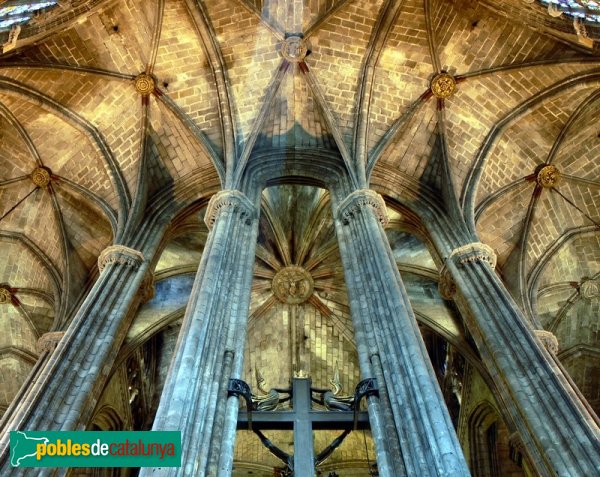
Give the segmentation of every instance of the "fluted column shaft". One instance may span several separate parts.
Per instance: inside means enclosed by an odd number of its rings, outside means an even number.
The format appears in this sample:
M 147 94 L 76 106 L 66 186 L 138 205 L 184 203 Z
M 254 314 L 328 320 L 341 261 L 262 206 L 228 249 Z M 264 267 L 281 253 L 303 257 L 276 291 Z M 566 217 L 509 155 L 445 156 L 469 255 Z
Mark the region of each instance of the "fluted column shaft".
M 379 386 L 384 395 L 381 401 L 382 410 L 378 418 L 384 422 L 371 422 L 377 447 L 380 475 L 389 476 L 403 475 L 434 476 L 467 476 L 469 472 L 434 374 L 404 287 L 383 229 L 387 219 L 383 199 L 371 190 L 358 190 L 349 195 L 338 207 L 335 214 L 335 222 L 346 279 L 362 373 L 378 378 Z M 401 463 L 395 459 L 388 463 L 390 468 L 382 467 L 379 459 L 382 445 L 387 445 L 392 449 L 397 441 L 401 448 Z M 377 433 L 384 433 L 378 439 Z M 378 442 L 383 437 L 384 443 Z
M 205 218 L 210 231 L 185 314 L 174 356 L 154 423 L 153 430 L 182 430 L 182 466 L 178 468 L 143 468 L 140 475 L 177 475 L 212 476 L 217 475 L 218 456 L 222 446 L 233 446 L 233 442 L 222 443 L 227 402 L 227 383 L 243 351 L 258 228 L 258 211 L 254 204 L 240 192 L 230 190 L 220 192 L 211 199 Z
M 449 295 L 453 295 L 464 317 L 484 362 L 497 384 L 497 392 L 505 403 L 530 458 L 539 476 L 581 476 L 600 475 L 600 432 L 594 420 L 541 340 L 544 335 L 531 329 L 520 310 L 494 271 L 495 255 L 490 248 L 480 243 L 471 243 L 456 248 L 450 255 L 441 276 Z M 549 343 L 548 347 L 552 350 L 552 343 L 546 339 Z
M 119 245 L 113 245 L 104 250 L 99 259 L 100 275 L 60 341 L 50 356 L 46 364 L 41 366 L 31 388 L 26 392 L 5 423 L 0 443 L 2 450 L 1 475 L 20 475 L 25 470 L 11 468 L 8 457 L 9 439 L 9 430 L 70 430 L 81 429 L 87 424 L 107 379 L 117 353 L 126 335 L 132 315 L 130 311 L 149 263 L 141 252 Z M 49 475 L 52 470 L 39 468 L 39 475 Z M 158 240 L 152 245 L 157 246 Z

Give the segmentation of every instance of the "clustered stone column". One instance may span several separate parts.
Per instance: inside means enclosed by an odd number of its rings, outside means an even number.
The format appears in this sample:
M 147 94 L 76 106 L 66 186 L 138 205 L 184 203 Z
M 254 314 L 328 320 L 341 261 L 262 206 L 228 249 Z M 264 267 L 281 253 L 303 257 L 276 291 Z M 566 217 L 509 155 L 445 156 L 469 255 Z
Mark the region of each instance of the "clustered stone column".
M 441 290 L 447 298 L 454 296 L 487 368 L 497 384 L 497 391 L 507 406 L 527 453 L 540 476 L 587 476 L 600 474 L 600 433 L 593 419 L 550 354 L 556 351 L 558 344 L 554 336 L 542 330 L 532 330 L 527 324 L 519 309 L 494 271 L 496 258 L 492 248 L 480 243 L 472 243 L 454 248 L 442 270 Z
M 15 430 L 69 430 L 82 429 L 87 423 L 108 377 L 112 365 L 130 324 L 129 313 L 148 265 L 142 253 L 121 245 L 113 245 L 102 251 L 99 260 L 99 277 L 65 333 L 49 333 L 41 338 L 39 344 L 41 352 L 51 353 L 46 364 L 41 368 L 32 385 L 7 421 L 4 429 Z M 8 460 L 9 433 L 5 432 L 0 439 L 1 456 L 0 475 L 8 475 L 13 471 Z M 48 471 L 41 470 L 40 476 Z
M 228 380 L 241 374 L 253 268 L 258 230 L 258 209 L 243 193 L 233 190 L 226 190 L 218 193 L 210 201 L 205 218 L 210 231 L 182 324 L 180 335 L 153 428 L 155 430 L 180 430 L 182 434 L 182 466 L 178 468 L 144 468 L 139 475 L 176 475 L 217 476 L 218 459 L 223 447 L 229 446 L 232 455 L 233 439 L 223 440 L 226 418 Z
M 371 426 L 378 452 L 378 469 L 381 476 L 466 476 L 469 472 L 439 388 L 384 230 L 387 219 L 385 205 L 381 196 L 370 190 L 359 190 L 352 193 L 336 208 L 335 221 L 352 314 L 361 369 L 363 377 L 377 377 L 381 398 L 381 410 L 370 408 Z M 401 449 L 401 456 L 395 455 L 398 444 Z

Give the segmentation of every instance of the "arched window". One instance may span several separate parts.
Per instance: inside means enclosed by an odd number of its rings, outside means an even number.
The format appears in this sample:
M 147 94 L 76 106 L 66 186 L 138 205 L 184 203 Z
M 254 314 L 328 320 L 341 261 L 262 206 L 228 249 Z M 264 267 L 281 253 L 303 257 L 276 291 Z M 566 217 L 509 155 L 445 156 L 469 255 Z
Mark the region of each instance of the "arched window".
M 103 406 L 96 414 L 93 418 L 88 430 L 99 431 L 118 431 L 123 430 L 123 421 L 117 411 L 113 408 L 109 406 Z
M 498 424 L 499 418 L 496 412 L 489 403 L 482 403 L 473 412 L 469 421 L 470 460 L 471 470 L 474 477 L 489 477 L 500 476 L 498 462 Z
M 473 477 L 521 477 L 533 475 L 527 470 L 528 468 L 522 456 L 522 452 L 515 448 L 514 442 L 518 440 L 516 432 L 511 438 L 509 429 L 497 409 L 490 403 L 484 401 L 477 406 L 471 414 L 468 422 L 469 436 L 469 462 Z

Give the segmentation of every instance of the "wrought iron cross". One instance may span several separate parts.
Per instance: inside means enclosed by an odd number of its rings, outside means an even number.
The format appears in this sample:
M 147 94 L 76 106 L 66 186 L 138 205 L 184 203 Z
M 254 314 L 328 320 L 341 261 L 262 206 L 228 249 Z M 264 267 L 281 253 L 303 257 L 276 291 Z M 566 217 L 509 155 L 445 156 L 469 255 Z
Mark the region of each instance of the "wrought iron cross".
M 247 411 L 238 413 L 238 429 L 252 430 L 260 437 L 262 442 L 272 453 L 285 462 L 295 475 L 315 477 L 315 467 L 334 451 L 339 446 L 346 435 L 354 429 L 369 429 L 368 413 L 359 411 L 361 398 L 377 393 L 376 379 L 367 379 L 360 382 L 356 389 L 354 402 L 348 411 L 312 411 L 313 392 L 321 393 L 327 390 L 316 390 L 311 387 L 311 378 L 293 378 L 291 390 L 281 390 L 291 395 L 292 409 L 288 411 L 254 411 L 252 405 L 250 387 L 243 381 L 234 379 L 230 380 L 229 395 L 237 395 L 246 399 Z M 294 430 L 294 455 L 291 456 L 278 448 L 262 434 L 261 430 Z M 315 458 L 313 440 L 313 430 L 344 430 L 343 434 L 336 439 Z

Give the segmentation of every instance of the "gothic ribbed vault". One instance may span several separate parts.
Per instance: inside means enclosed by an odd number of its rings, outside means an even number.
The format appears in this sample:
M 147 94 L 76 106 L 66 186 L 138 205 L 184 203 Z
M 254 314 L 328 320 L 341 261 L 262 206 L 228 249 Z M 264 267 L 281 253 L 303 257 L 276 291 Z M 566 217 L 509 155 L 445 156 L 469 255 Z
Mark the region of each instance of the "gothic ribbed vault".
M 542 2 L 470 0 L 263 0 L 68 0 L 39 14 L 17 32 L 1 31 L 0 82 L 0 290 L 0 412 L 7 408 L 38 358 L 37 339 L 48 331 L 65 331 L 84 294 L 98 277 L 97 257 L 108 244 L 121 242 L 156 204 L 172 203 L 172 224 L 155 264 L 155 297 L 140 308 L 120 355 L 121 363 L 151 342 L 157 368 L 147 412 L 155 410 L 191 285 L 208 233 L 201 219 L 208 198 L 220 188 L 243 183 L 228 164 L 246 164 L 272 181 L 262 195 L 261 224 L 252 291 L 245 380 L 252 383 L 258 367 L 270 385 L 285 384 L 295 369 L 305 368 L 325 387 L 338 362 L 346 390 L 359 380 L 343 273 L 332 225 L 330 195 L 311 181 L 303 181 L 289 163 L 327 156 L 334 167 L 361 163 L 355 185 L 365 181 L 388 199 L 391 220 L 387 233 L 420 324 L 454 346 L 475 366 L 482 366 L 455 310 L 436 293 L 441 259 L 433 252 L 421 222 L 443 206 L 497 252 L 500 275 L 530 322 L 558 336 L 561 360 L 596 411 L 599 407 L 600 344 L 597 318 L 600 312 L 600 83 L 598 27 L 589 23 L 585 39 L 575 34 L 570 16 L 551 18 Z M 279 270 L 291 266 L 303 267 L 315 283 L 309 297 L 299 304 L 284 303 L 274 295 L 272 281 Z M 456 92 L 443 99 L 435 95 L 430 81 L 444 71 L 456 81 Z M 290 37 L 302 37 L 307 51 L 299 53 L 288 47 Z M 542 167 L 553 165 L 557 172 L 544 182 Z M 292 315 L 305 326 L 291 329 Z

